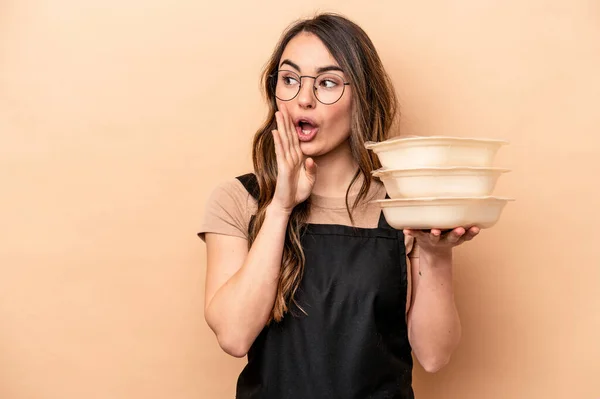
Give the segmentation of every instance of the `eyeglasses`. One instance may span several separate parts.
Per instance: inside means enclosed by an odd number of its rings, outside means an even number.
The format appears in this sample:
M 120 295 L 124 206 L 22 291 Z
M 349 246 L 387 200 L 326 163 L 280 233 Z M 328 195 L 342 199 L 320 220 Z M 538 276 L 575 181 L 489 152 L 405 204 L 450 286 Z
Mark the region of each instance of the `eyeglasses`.
M 295 98 L 298 94 L 302 86 L 301 81 L 302 78 L 310 78 L 314 79 L 313 91 L 318 101 L 324 104 L 329 105 L 336 103 L 342 96 L 345 90 L 345 86 L 351 84 L 348 82 L 344 82 L 343 78 L 337 74 L 328 72 L 320 74 L 316 76 L 300 75 L 292 71 L 286 70 L 280 70 L 269 76 L 274 82 L 276 98 L 282 101 L 289 101 Z

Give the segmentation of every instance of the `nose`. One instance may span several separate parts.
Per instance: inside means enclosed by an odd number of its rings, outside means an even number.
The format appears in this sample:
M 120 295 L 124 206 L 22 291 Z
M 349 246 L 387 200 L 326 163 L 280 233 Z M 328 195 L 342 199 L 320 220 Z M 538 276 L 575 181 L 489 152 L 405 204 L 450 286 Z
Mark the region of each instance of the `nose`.
M 314 84 L 313 80 L 309 77 L 301 77 L 302 81 L 299 94 L 298 92 L 298 102 L 301 107 L 310 109 L 315 107 L 316 101 L 314 90 Z

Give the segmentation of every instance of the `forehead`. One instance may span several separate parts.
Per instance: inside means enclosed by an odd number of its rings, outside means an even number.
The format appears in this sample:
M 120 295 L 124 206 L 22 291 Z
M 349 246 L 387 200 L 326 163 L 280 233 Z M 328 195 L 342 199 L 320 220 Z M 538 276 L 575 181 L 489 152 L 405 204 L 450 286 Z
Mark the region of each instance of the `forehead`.
M 340 66 L 323 43 L 317 36 L 311 33 L 303 32 L 294 37 L 286 46 L 279 62 L 287 59 L 298 65 L 303 73 L 314 72 L 320 67 L 331 66 Z

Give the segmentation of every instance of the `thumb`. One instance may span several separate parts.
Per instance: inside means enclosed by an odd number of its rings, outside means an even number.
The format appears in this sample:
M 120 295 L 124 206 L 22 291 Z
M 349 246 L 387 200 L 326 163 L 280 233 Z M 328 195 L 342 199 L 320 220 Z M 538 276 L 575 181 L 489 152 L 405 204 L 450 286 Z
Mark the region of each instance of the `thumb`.
M 307 158 L 305 161 L 305 168 L 307 177 L 313 182 L 316 180 L 317 165 L 312 158 Z

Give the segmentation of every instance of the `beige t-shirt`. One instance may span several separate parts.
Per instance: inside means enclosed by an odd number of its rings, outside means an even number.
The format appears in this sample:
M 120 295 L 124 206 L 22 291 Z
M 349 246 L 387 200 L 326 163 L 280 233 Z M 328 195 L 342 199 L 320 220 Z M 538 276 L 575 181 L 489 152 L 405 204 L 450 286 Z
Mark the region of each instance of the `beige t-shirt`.
M 248 239 L 248 227 L 252 216 L 256 213 L 257 203 L 238 179 L 234 178 L 223 182 L 214 189 L 209 197 L 204 216 L 198 234 L 201 239 L 205 240 L 205 233 L 215 233 Z M 322 224 L 335 224 L 351 226 L 352 224 L 347 211 L 345 197 L 335 198 L 311 194 L 311 209 L 307 223 Z M 377 228 L 381 211 L 379 204 L 370 202 L 376 199 L 384 199 L 386 194 L 385 188 L 381 182 L 373 180 L 370 190 L 365 199 L 353 210 L 354 226 L 360 228 Z M 414 238 L 406 236 L 405 240 L 406 252 L 410 258 L 418 257 L 418 247 L 414 245 Z M 350 191 L 349 202 L 351 207 L 360 188 L 360 184 L 355 183 Z

